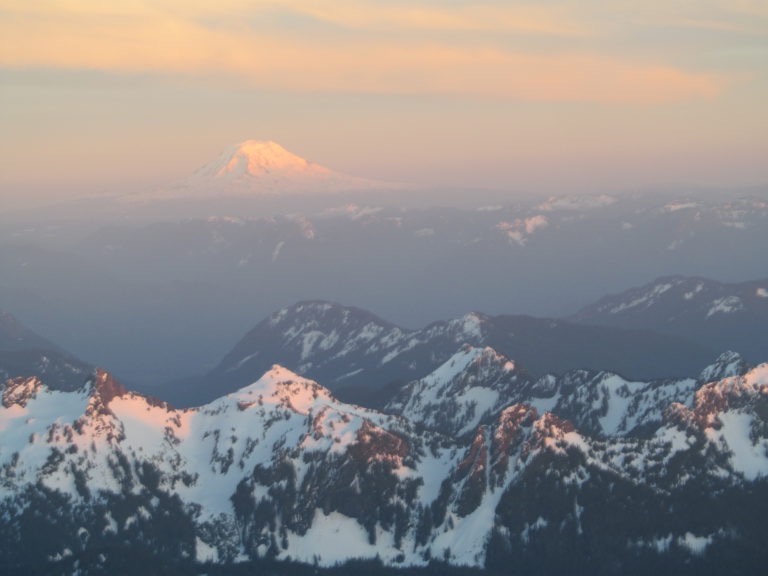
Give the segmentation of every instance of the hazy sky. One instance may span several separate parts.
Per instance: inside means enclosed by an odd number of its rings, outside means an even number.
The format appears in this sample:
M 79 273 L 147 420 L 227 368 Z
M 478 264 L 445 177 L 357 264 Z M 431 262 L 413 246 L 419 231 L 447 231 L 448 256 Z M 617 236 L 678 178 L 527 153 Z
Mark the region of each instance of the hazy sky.
M 541 0 L 536 2 L 431 0 L 278 0 L 268 1 L 222 0 L 0 0 L 0 192 L 6 204 L 24 196 L 119 191 L 162 184 L 187 174 L 231 144 L 250 138 L 275 140 L 293 152 L 331 168 L 363 176 L 440 185 L 472 185 L 541 192 L 640 187 L 674 183 L 737 185 L 768 183 L 768 3 L 764 0 Z

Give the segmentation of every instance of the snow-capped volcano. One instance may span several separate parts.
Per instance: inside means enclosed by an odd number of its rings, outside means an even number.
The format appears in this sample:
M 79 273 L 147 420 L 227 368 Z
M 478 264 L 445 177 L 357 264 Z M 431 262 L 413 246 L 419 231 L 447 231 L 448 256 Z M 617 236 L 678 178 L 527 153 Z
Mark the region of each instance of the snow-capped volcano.
M 228 148 L 216 159 L 202 166 L 189 176 L 167 187 L 150 193 L 132 196 L 137 199 L 173 199 L 179 197 L 203 198 L 211 196 L 276 196 L 306 194 L 325 194 L 363 190 L 395 188 L 394 185 L 353 176 L 334 171 L 295 155 L 273 141 L 247 140 Z
M 194 173 L 192 177 L 206 179 L 217 179 L 236 182 L 249 178 L 262 178 L 271 175 L 288 174 L 293 176 L 300 175 L 317 178 L 326 178 L 334 173 L 328 169 L 308 161 L 288 151 L 277 143 L 269 141 L 248 140 L 239 144 L 229 147 L 215 160 L 203 166 Z

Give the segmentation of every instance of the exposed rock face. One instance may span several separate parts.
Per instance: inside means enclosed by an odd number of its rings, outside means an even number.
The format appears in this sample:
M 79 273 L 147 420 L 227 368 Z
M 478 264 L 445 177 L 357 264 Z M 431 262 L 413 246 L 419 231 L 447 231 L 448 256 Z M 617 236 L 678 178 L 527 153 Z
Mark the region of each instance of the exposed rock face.
M 14 405 L 24 408 L 30 400 L 34 398 L 43 385 L 42 381 L 36 377 L 26 378 L 19 377 L 7 381 L 3 390 L 2 399 L 2 405 L 6 408 L 10 408 Z

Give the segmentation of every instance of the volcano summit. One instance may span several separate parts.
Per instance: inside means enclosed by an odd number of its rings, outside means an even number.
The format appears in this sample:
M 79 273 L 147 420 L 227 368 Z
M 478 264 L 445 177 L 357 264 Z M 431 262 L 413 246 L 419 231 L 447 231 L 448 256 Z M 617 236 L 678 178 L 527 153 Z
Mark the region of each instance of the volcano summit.
M 248 140 L 229 147 L 216 159 L 202 166 L 189 176 L 167 187 L 151 193 L 152 197 L 160 199 L 189 198 L 202 198 L 212 196 L 276 196 L 310 194 L 322 194 L 392 188 L 394 185 L 353 176 L 334 171 L 293 154 L 275 142 L 270 141 Z

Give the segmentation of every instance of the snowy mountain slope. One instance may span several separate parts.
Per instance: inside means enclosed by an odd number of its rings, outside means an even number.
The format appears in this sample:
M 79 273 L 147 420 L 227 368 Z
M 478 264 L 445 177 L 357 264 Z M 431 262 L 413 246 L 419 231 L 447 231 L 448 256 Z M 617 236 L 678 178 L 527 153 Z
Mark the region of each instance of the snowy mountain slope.
M 474 312 L 448 321 L 437 322 L 419 330 L 400 328 L 360 309 L 321 301 L 310 301 L 283 308 L 253 328 L 221 362 L 218 367 L 201 380 L 168 385 L 154 393 L 179 405 L 205 401 L 252 381 L 276 361 L 305 376 L 322 381 L 343 398 L 374 407 L 379 406 L 377 399 L 405 382 L 424 376 L 450 358 L 463 345 L 490 346 L 509 358 L 515 358 L 533 374 L 564 371 L 575 368 L 603 368 L 641 378 L 691 373 L 712 357 L 712 352 L 672 337 L 648 333 L 581 325 L 560 321 L 519 316 L 489 316 Z M 654 363 L 647 363 L 648 356 L 656 359 Z
M 52 391 L 36 378 L 10 380 L 1 391 L 0 424 L 0 564 L 19 568 L 45 558 L 53 567 L 85 562 L 92 550 L 102 550 L 96 567 L 116 561 L 126 546 L 150 557 L 226 564 L 257 558 L 289 559 L 326 566 L 356 558 L 377 558 L 391 566 L 424 565 L 433 557 L 458 565 L 497 567 L 509 562 L 529 567 L 526 573 L 543 574 L 572 562 L 593 573 L 608 573 L 614 564 L 693 571 L 703 561 L 722 570 L 732 565 L 728 550 L 738 549 L 743 567 L 758 567 L 768 529 L 758 519 L 768 491 L 768 365 L 733 374 L 738 359 L 729 354 L 701 374 L 731 374 L 712 382 L 620 383 L 603 373 L 580 386 L 569 402 L 552 402 L 548 394 L 568 398 L 574 376 L 557 386 L 543 380 L 524 391 L 512 381 L 516 370 L 491 349 L 466 349 L 412 390 L 414 402 L 407 402 L 418 422 L 341 403 L 324 388 L 277 365 L 252 384 L 197 409 L 178 410 L 127 391 L 104 372 L 97 372 L 83 389 L 71 392 Z M 497 400 L 470 434 L 447 436 L 421 428 L 440 406 L 426 402 L 453 387 L 459 409 L 454 430 L 470 429 L 463 405 L 473 401 L 463 392 L 484 387 L 486 391 L 512 392 L 509 405 Z M 589 427 L 588 411 L 615 422 L 619 414 L 636 414 L 648 424 L 641 434 L 603 422 L 594 436 L 558 414 L 559 406 L 576 414 Z M 655 407 L 661 417 L 628 408 L 625 396 L 612 394 L 624 387 L 638 389 L 638 404 Z M 603 397 L 580 393 L 583 388 L 600 390 Z M 541 403 L 549 397 L 551 412 Z
M 582 323 L 654 330 L 681 336 L 709 347 L 739 350 L 749 361 L 757 361 L 763 357 L 766 343 L 763 327 L 768 317 L 768 279 L 729 284 L 717 282 L 706 278 L 673 276 L 660 278 L 646 285 L 604 298 L 578 312 L 571 320 Z
M 474 431 L 482 423 L 486 423 L 504 407 L 513 402 L 531 398 L 532 379 L 516 368 L 514 363 L 491 348 L 474 348 L 466 346 L 442 365 L 421 380 L 414 381 L 401 388 L 384 408 L 385 412 L 398 414 L 427 428 L 439 431 L 450 436 L 461 436 Z
M 623 323 L 634 321 L 635 325 L 648 326 L 670 324 L 677 322 L 710 319 L 719 315 L 757 315 L 763 317 L 768 315 L 768 278 L 760 280 L 731 284 L 722 283 L 704 278 L 673 276 L 660 278 L 646 285 L 619 294 L 607 296 L 576 314 L 573 318 L 580 321 L 607 322 L 611 318 Z
M 565 569 L 564 558 L 578 564 L 598 550 L 603 558 L 608 544 L 637 547 L 651 553 L 707 554 L 707 561 L 717 563 L 723 548 L 736 544 L 722 526 L 742 522 L 750 513 L 739 507 L 737 493 L 751 482 L 758 484 L 745 490 L 765 494 L 768 469 L 765 404 L 768 393 L 765 365 L 736 374 L 731 371 L 740 362 L 728 353 L 702 372 L 702 377 L 714 375 L 719 368 L 731 373 L 721 380 L 637 383 L 616 382 L 617 377 L 601 373 L 565 403 L 573 377 L 552 388 L 560 398 L 542 418 L 530 405 L 513 404 L 497 414 L 497 421 L 479 428 L 462 462 L 454 471 L 449 485 L 454 514 L 447 523 L 461 534 L 465 519 L 477 514 L 496 514 L 497 521 L 487 542 L 486 566 L 497 568 L 510 564 L 510 556 L 528 568 L 526 573 L 551 573 L 554 568 Z M 706 515 L 698 512 L 715 489 L 724 498 Z M 637 549 L 620 561 L 614 551 L 607 554 L 612 560 L 638 569 Z M 505 473 L 515 478 L 495 500 L 493 487 Z M 531 405 L 540 404 L 545 385 L 537 384 L 532 389 Z M 562 420 L 562 413 L 570 411 L 580 417 L 585 427 Z M 702 523 L 684 528 L 680 520 L 692 513 Z M 634 394 L 617 394 L 618 403 L 610 397 L 623 387 L 634 388 Z M 598 423 L 598 437 L 583 431 L 593 421 Z M 594 562 L 586 561 L 581 569 L 594 574 Z M 574 539 L 590 550 L 579 553 L 573 546 Z M 561 558 L 552 565 L 544 550 Z M 458 548 L 470 534 L 464 533 L 462 539 L 451 543 Z M 686 510 L 691 497 L 698 501 L 694 508 Z M 626 425 L 627 417 L 636 418 L 634 425 Z M 538 454 L 538 461 L 529 461 L 530 454 Z M 597 573 L 611 573 L 604 565 Z M 754 558 L 743 566 L 755 567 Z
M 724 353 L 702 371 L 698 378 L 629 381 L 614 373 L 603 371 L 573 370 L 557 375 L 551 373 L 536 380 L 492 348 L 474 348 L 466 346 L 426 377 L 403 386 L 384 408 L 385 412 L 400 415 L 429 429 L 451 436 L 462 436 L 497 417 L 503 408 L 511 404 L 527 403 L 542 413 L 550 411 L 574 424 L 578 430 L 596 438 L 643 435 L 659 426 L 668 407 L 673 404 L 693 406 L 696 392 L 703 384 L 745 374 L 750 368 L 738 354 L 731 352 Z
M 258 325 L 238 343 L 234 349 L 206 379 L 213 386 L 232 386 L 253 379 L 253 374 L 259 374 L 271 358 L 301 373 L 326 382 L 333 390 L 364 381 L 368 388 L 380 387 L 394 380 L 401 380 L 450 355 L 464 342 L 480 342 L 482 315 L 470 314 L 458 319 L 434 324 L 422 330 L 408 330 L 393 325 L 364 310 L 321 301 L 301 302 L 280 310 Z M 218 394 L 213 387 L 207 394 Z
M 0 381 L 21 376 L 36 376 L 45 379 L 49 386 L 59 389 L 70 390 L 81 386 L 91 371 L 91 367 L 56 346 L 49 341 L 28 329 L 9 313 L 0 310 Z
M 98 372 L 87 387 L 67 394 L 47 389 L 38 379 L 10 381 L 3 391 L 3 406 L 0 410 L 0 471 L 0 496 L 6 519 L 11 508 L 24 512 L 30 488 L 41 498 L 52 492 L 70 503 L 73 511 L 88 509 L 78 522 L 95 523 L 40 543 L 49 559 L 63 558 L 84 549 L 90 539 L 103 545 L 118 538 L 138 538 L 137 532 L 157 515 L 184 515 L 183 524 L 194 523 L 195 536 L 187 541 L 179 534 L 177 554 L 224 562 L 248 556 L 287 558 L 308 562 L 318 559 L 324 565 L 351 558 L 378 556 L 390 562 L 423 563 L 416 550 L 402 541 L 409 534 L 416 497 L 433 498 L 447 469 L 456 458 L 441 444 L 451 444 L 445 439 L 426 434 L 416 436 L 409 422 L 337 402 L 325 389 L 276 365 L 255 383 L 198 409 L 178 411 L 126 391 L 105 373 Z M 6 558 L 15 553 L 7 542 L 0 551 Z M 30 538 L 23 523 L 15 538 Z M 0 527 L 14 532 L 14 523 Z M 322 540 L 312 535 L 322 531 Z

